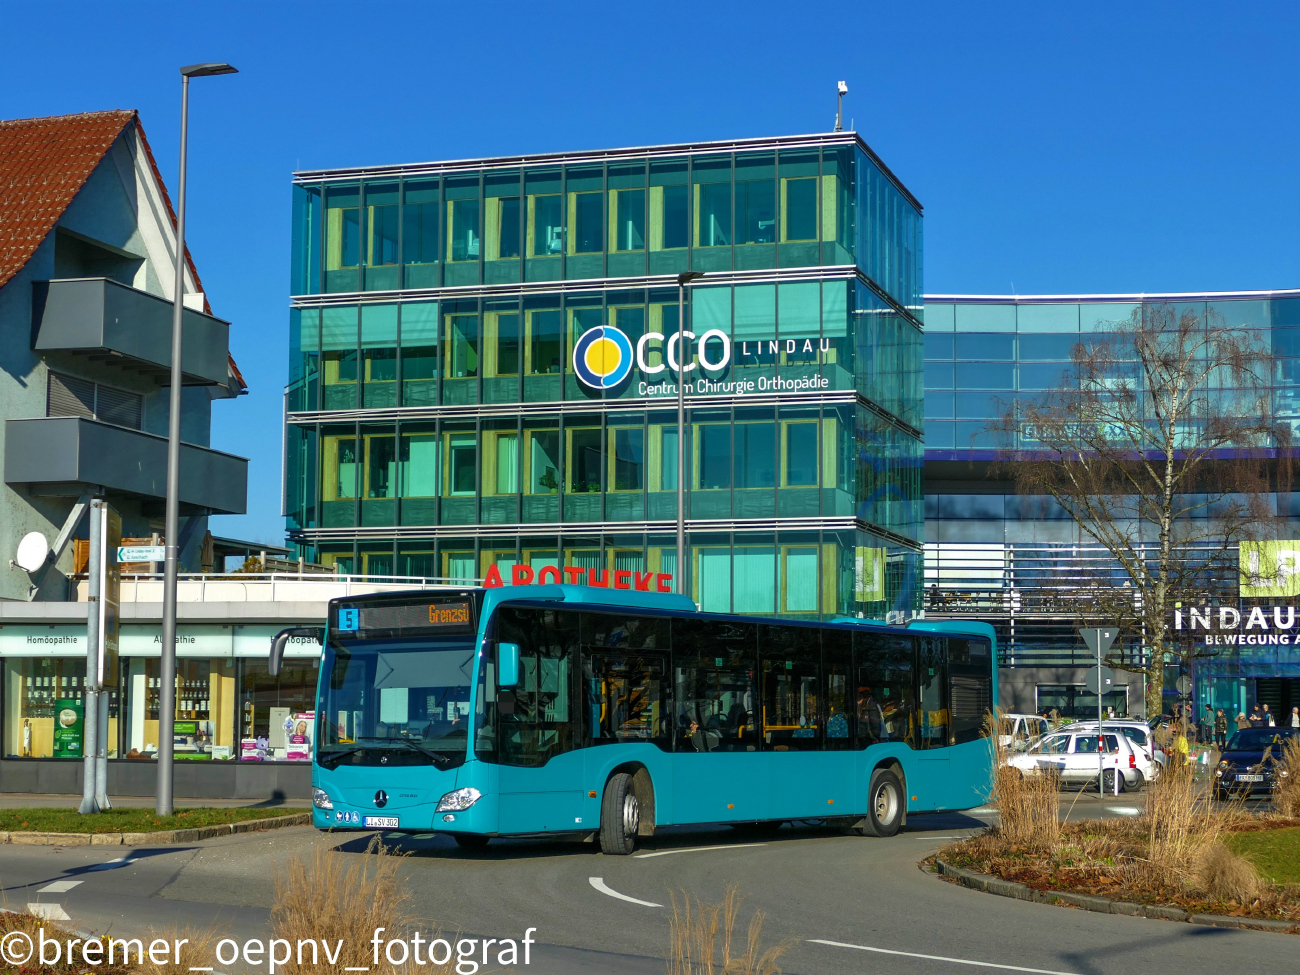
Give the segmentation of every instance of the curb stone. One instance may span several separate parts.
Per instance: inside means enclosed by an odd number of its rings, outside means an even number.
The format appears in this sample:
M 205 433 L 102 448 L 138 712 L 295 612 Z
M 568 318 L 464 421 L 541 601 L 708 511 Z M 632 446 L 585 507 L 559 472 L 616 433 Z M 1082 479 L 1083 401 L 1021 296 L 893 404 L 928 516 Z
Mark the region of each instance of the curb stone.
M 147 832 L 105 833 L 64 833 L 16 831 L 0 832 L 0 844 L 55 846 L 118 845 L 131 846 L 190 843 L 222 836 L 264 831 L 311 824 L 311 812 L 302 813 L 196 828 Z
M 1044 892 L 1021 884 L 951 865 L 936 857 L 933 872 L 969 888 L 1003 896 L 1039 903 L 1071 906 L 1092 912 L 1194 923 L 1208 926 L 1287 933 L 1300 933 L 1300 922 L 1204 914 L 1192 914 L 1176 906 L 1144 904 L 1114 900 L 1099 896 L 1056 891 Z

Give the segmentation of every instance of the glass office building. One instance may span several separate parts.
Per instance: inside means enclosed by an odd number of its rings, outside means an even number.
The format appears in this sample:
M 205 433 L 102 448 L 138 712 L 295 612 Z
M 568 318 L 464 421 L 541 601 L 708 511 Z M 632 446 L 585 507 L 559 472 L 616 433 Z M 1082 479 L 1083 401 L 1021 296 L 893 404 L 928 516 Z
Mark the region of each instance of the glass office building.
M 1225 326 L 1255 331 L 1277 359 L 1274 392 L 1274 414 L 1300 431 L 1300 291 L 1234 293 L 1059 296 L 930 296 L 926 297 L 925 372 L 926 578 L 933 593 L 927 614 L 985 618 L 1000 630 L 1005 705 L 1019 710 L 1095 714 L 1096 699 L 1083 685 L 1089 656 L 1074 631 L 1074 619 L 1052 597 L 1073 580 L 1096 579 L 1098 569 L 1110 571 L 1122 585 L 1117 565 L 1050 498 L 1018 495 L 1013 484 L 988 477 L 1000 436 L 991 429 L 1017 397 L 1030 397 L 1060 385 L 1076 343 L 1108 333 L 1142 306 L 1165 302 Z M 1300 703 L 1300 647 L 1272 645 L 1223 648 L 1223 652 L 1196 660 L 1187 670 L 1167 669 L 1166 701 L 1179 699 L 1178 677 L 1188 677 L 1198 716 L 1206 703 L 1234 715 L 1260 701 L 1287 713 Z M 1142 678 L 1118 672 L 1125 683 L 1106 702 L 1127 713 L 1140 713 L 1143 703 Z M 1280 514 L 1300 515 L 1300 496 L 1281 493 L 1275 499 Z M 1232 599 L 1237 585 L 1235 557 L 1222 587 Z
M 706 610 L 819 617 L 850 613 L 901 620 L 921 610 L 922 557 L 921 206 L 854 132 L 817 135 L 296 173 L 294 183 L 291 350 L 287 403 L 285 510 L 291 539 L 308 558 L 358 573 L 475 580 L 519 566 L 581 570 L 595 584 L 664 572 L 675 576 L 678 466 L 677 379 L 685 378 L 686 591 Z M 690 270 L 705 275 L 688 286 L 683 335 L 679 336 L 678 276 Z

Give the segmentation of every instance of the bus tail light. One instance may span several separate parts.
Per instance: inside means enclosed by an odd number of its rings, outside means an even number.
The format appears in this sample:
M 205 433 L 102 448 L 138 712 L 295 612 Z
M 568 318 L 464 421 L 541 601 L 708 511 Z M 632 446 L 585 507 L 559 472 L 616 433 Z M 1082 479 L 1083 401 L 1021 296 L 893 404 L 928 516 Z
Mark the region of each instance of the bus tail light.
M 481 798 L 481 793 L 473 787 L 466 787 L 448 793 L 441 797 L 436 808 L 436 812 L 457 812 L 467 810 Z

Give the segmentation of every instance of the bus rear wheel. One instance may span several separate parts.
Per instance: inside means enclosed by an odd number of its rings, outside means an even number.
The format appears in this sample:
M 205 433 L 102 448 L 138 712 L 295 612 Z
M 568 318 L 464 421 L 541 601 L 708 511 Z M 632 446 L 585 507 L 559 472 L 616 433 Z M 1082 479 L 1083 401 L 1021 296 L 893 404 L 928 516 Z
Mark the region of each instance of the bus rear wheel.
M 603 796 L 599 836 L 601 849 L 606 855 L 630 855 L 634 850 L 640 824 L 640 808 L 633 786 L 633 776 L 626 773 L 616 773 L 607 782 Z
M 868 792 L 868 806 L 866 815 L 857 829 L 861 836 L 889 837 L 899 833 L 905 809 L 903 785 L 899 777 L 893 770 L 879 769 L 872 774 Z

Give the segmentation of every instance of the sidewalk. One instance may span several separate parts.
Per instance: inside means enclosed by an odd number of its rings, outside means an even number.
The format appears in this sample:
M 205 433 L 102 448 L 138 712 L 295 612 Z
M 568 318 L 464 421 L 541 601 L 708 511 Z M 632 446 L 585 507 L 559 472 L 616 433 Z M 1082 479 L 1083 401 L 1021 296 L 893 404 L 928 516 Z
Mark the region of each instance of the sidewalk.
M 268 808 L 276 807 L 309 809 L 311 804 L 309 799 L 291 798 L 265 800 L 212 798 L 208 799 L 177 799 L 174 804 L 177 809 L 201 807 L 228 808 L 241 808 L 245 807 Z M 17 793 L 0 793 L 0 809 L 53 807 L 78 807 L 81 795 L 60 795 Z M 135 797 L 109 796 L 112 806 L 124 808 L 152 808 L 157 804 L 154 796 Z

